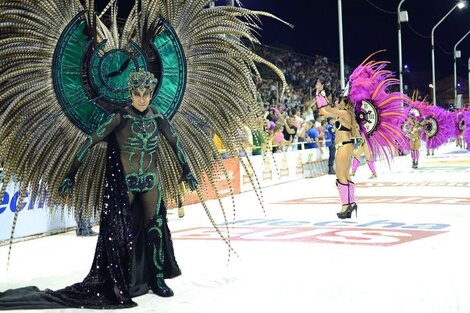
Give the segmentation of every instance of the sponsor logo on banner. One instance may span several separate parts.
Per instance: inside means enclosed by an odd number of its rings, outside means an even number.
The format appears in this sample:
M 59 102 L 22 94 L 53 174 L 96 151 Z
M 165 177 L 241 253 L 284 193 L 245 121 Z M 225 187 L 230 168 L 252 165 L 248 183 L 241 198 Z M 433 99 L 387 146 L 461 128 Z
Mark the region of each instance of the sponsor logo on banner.
M 45 201 L 46 197 L 46 193 L 39 195 L 32 195 L 26 194 L 21 197 L 20 192 L 16 190 L 16 186 L 13 184 L 8 185 L 0 204 L 0 241 L 6 240 L 10 238 L 13 221 L 13 217 L 16 211 L 20 212 L 18 222 L 15 229 L 14 238 L 18 238 L 38 234 L 49 232 L 74 226 L 76 225 L 74 217 L 70 214 L 63 215 L 60 209 L 54 212 L 50 212 Z
M 266 181 L 271 181 L 273 177 L 272 176 L 272 172 L 271 161 L 269 157 L 265 157 L 263 161 L 263 180 Z
M 265 220 L 261 219 L 250 219 L 233 222 L 230 226 L 230 240 L 261 242 L 268 241 L 291 242 L 343 244 L 373 246 L 391 246 L 430 237 L 448 232 L 449 224 L 435 223 L 424 223 L 410 224 L 385 220 L 378 220 L 365 223 L 361 223 L 350 221 L 329 221 L 323 222 L 293 221 L 278 219 Z M 221 240 L 216 230 L 210 227 L 196 227 L 188 229 L 172 231 L 172 237 L 176 240 Z
M 327 160 L 320 159 L 320 149 L 309 149 L 307 150 L 300 150 L 276 153 L 263 156 L 253 156 L 249 158 L 257 178 L 257 182 L 261 187 L 265 187 L 300 179 L 303 177 L 314 177 L 327 174 Z M 254 189 L 252 185 L 245 168 L 240 166 L 241 190 L 242 192 Z M 250 173 L 253 171 L 247 169 Z
M 250 175 L 252 178 L 255 173 L 251 167 L 247 167 L 246 170 L 248 171 L 248 175 L 246 172 L 243 172 L 242 180 L 242 184 L 251 184 L 251 182 Z
M 44 200 L 45 196 L 38 200 L 36 206 L 34 206 L 35 200 L 30 201 L 28 193 L 23 197 L 21 203 L 17 203 L 21 199 L 19 191 L 13 193 L 11 192 L 5 191 L 4 195 L 0 203 L 0 214 L 5 214 L 9 212 L 15 214 L 16 210 L 21 211 L 27 207 L 28 210 L 37 209 L 42 209 L 44 206 L 43 198 Z
M 231 193 L 236 194 L 240 193 L 240 164 L 238 159 L 233 158 L 231 159 L 225 159 L 223 160 L 227 175 L 227 177 L 222 171 L 218 171 L 219 175 L 215 180 L 215 185 L 219 192 L 219 196 L 222 198 L 230 195 Z M 210 184 L 207 177 L 206 177 L 202 183 L 206 186 L 207 190 L 207 194 L 205 194 L 205 200 L 216 199 L 217 196 L 214 190 Z M 193 204 L 200 202 L 196 192 L 190 192 L 185 196 L 184 203 L 186 205 Z M 169 203 L 169 207 L 175 206 L 175 203 Z
M 303 176 L 304 174 L 304 168 L 302 160 L 302 154 L 300 153 L 298 153 L 296 161 L 296 172 L 295 172 L 297 176 Z
M 289 177 L 289 169 L 288 162 L 286 154 L 284 154 L 281 160 L 281 164 L 280 175 L 282 177 Z

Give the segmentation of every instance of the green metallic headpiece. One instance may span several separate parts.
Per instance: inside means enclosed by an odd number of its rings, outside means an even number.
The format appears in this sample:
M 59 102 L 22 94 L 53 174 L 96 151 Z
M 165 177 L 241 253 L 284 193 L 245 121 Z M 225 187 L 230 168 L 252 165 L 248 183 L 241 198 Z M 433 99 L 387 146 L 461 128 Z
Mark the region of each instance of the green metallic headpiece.
M 130 73 L 129 78 L 127 84 L 129 91 L 142 88 L 149 89 L 152 91 L 154 91 L 157 85 L 158 81 L 159 80 L 154 77 L 154 74 L 144 70 L 138 70 L 140 71 Z

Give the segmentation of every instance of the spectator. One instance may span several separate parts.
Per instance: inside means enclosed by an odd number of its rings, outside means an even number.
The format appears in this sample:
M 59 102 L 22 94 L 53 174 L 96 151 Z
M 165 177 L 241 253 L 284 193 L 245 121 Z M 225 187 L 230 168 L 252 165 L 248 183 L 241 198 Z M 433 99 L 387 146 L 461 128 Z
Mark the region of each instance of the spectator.
M 252 155 L 253 143 L 253 137 L 251 129 L 245 125 L 244 125 L 242 130 L 240 133 L 241 138 L 243 141 L 243 150 L 239 150 L 240 157 L 241 156 Z
M 304 119 L 300 117 L 300 111 L 294 108 L 294 109 L 291 110 L 291 117 L 292 115 L 295 119 L 295 125 L 297 129 L 300 129 L 304 121 Z
M 334 164 L 336 150 L 335 145 L 335 135 L 334 118 L 332 117 L 328 117 L 327 119 L 327 123 L 325 127 L 325 144 L 329 151 L 328 168 L 328 174 L 332 175 L 336 174 L 333 168 Z
M 253 145 L 252 154 L 253 156 L 258 155 L 262 155 L 263 151 L 266 151 L 266 139 L 263 131 L 259 129 L 255 129 L 257 130 L 252 131 L 252 139 Z M 263 123 L 265 120 L 260 119 L 259 123 L 261 124 L 257 125 L 261 128 L 263 127 Z
M 284 124 L 283 134 L 285 142 L 290 146 L 294 143 L 296 143 L 296 140 L 297 128 L 295 125 L 295 121 L 296 123 L 295 117 L 291 116 L 290 116 Z
M 285 139 L 284 141 L 283 130 L 284 129 L 283 125 L 277 125 L 274 127 L 272 139 L 271 141 L 272 143 L 272 152 L 275 153 L 281 151 L 282 148 L 286 143 Z
M 320 146 L 319 135 L 317 130 L 312 122 L 308 122 L 310 127 L 307 132 L 308 140 L 307 138 L 308 143 L 306 144 L 305 145 L 306 149 L 319 148 Z
M 307 121 L 311 121 L 315 119 L 314 114 L 314 109 L 316 106 L 316 100 L 314 99 L 311 100 L 306 102 L 305 107 L 305 120 Z
M 214 134 L 213 139 L 214 143 L 220 154 L 223 160 L 224 159 L 228 159 L 229 157 L 229 155 L 226 151 L 223 143 L 220 137 L 216 134 Z
M 320 148 L 324 146 L 325 135 L 324 128 L 326 126 L 326 122 L 323 117 L 324 116 L 316 115 L 315 118 L 315 127 L 319 135 Z
M 300 143 L 304 143 L 308 142 L 308 135 L 307 133 L 310 128 L 312 124 L 311 121 L 305 121 L 301 126 L 298 131 L 297 134 L 298 149 L 299 150 L 301 150 L 305 148 L 303 144 Z

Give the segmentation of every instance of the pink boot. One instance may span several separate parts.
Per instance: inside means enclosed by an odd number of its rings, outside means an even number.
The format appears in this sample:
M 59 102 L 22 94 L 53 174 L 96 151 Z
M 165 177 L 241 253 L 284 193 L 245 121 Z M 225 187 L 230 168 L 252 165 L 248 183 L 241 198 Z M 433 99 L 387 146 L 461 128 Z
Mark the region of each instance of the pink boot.
M 355 157 L 353 158 L 352 171 L 351 176 L 354 176 L 356 171 L 357 171 L 358 166 L 360 165 L 360 161 L 356 158 Z
M 374 162 L 372 161 L 367 161 L 367 163 L 369 167 L 372 172 L 372 176 L 369 179 L 377 178 L 377 176 Z
M 349 200 L 350 204 L 352 204 L 356 202 L 355 199 L 355 186 L 354 182 L 348 180 L 349 188 Z
M 357 216 L 357 209 L 358 207 L 355 200 L 355 186 L 354 182 L 348 180 L 349 188 L 349 195 L 350 207 L 348 207 L 348 218 L 351 218 L 351 215 L 354 210 L 356 211 L 356 218 Z
M 339 194 L 341 201 L 342 206 L 348 205 L 347 210 L 340 212 L 337 213 L 338 218 L 343 219 L 348 218 L 348 214 L 350 218 L 350 210 L 349 212 L 350 206 L 350 202 L 349 183 L 347 184 L 343 184 L 338 181 L 340 180 L 336 180 L 336 185 L 338 189 Z

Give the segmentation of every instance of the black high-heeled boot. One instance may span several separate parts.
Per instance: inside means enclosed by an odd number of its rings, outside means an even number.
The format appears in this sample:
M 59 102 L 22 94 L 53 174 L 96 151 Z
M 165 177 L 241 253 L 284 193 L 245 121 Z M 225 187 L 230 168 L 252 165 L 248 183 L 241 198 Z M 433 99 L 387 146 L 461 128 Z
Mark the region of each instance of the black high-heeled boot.
M 338 180 L 336 180 L 336 186 L 337 186 L 341 201 L 342 205 L 347 205 L 347 207 L 345 211 L 338 212 L 337 215 L 338 218 L 343 219 L 348 218 L 348 212 L 350 208 L 349 193 L 349 181 L 348 184 L 343 184 Z
M 351 203 L 348 208 L 347 213 L 348 211 L 348 218 L 351 218 L 352 212 L 356 211 L 356 217 L 357 219 L 357 215 L 358 207 L 356 203 Z
M 357 216 L 357 209 L 358 207 L 355 201 L 355 185 L 353 181 L 348 180 L 348 196 L 349 194 L 348 200 L 349 204 L 347 218 L 351 218 L 352 212 L 355 211 L 356 211 L 356 218 Z
M 156 294 L 162 297 L 170 297 L 174 295 L 174 293 L 171 288 L 166 285 L 163 272 L 164 257 L 163 236 L 163 224 L 162 217 L 158 217 L 156 218 L 152 218 L 149 222 L 146 229 L 147 233 L 147 255 L 149 262 L 151 274 L 151 277 L 148 283 L 151 290 Z
M 337 217 L 341 219 L 343 219 L 350 218 L 351 216 L 350 207 L 352 206 L 350 205 L 349 204 L 345 211 L 339 212 L 337 212 Z
M 352 212 L 356 211 L 356 216 L 357 218 L 357 213 L 358 207 L 356 203 L 353 203 L 349 204 L 345 211 L 339 212 L 337 214 L 338 218 L 342 219 L 351 218 L 352 214 Z

